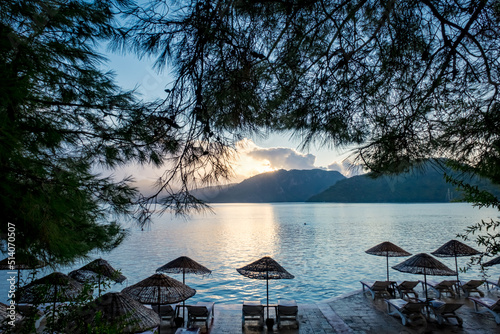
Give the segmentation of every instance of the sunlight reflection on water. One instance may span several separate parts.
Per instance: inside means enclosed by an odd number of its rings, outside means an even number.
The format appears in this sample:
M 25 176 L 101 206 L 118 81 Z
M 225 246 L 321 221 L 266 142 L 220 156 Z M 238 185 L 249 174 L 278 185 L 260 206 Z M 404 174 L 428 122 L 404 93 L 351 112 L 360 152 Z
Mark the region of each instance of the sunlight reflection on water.
M 360 279 L 384 280 L 386 275 L 385 258 L 368 255 L 363 251 L 383 241 L 391 241 L 413 254 L 424 252 L 430 253 L 462 231 L 465 227 L 486 219 L 497 217 L 498 212 L 492 209 L 476 209 L 467 204 L 332 204 L 284 203 L 280 204 L 218 204 L 213 206 L 216 214 L 194 215 L 188 220 L 173 218 L 167 215 L 157 218 L 151 227 L 142 231 L 134 227 L 130 236 L 121 246 L 110 253 L 101 255 L 129 279 L 122 285 L 115 285 L 111 290 L 120 290 L 153 274 L 158 267 L 182 255 L 190 257 L 213 271 L 211 276 L 186 275 L 186 283 L 197 290 L 197 294 L 189 301 L 215 301 L 219 303 L 239 303 L 245 299 L 266 299 L 265 281 L 249 279 L 238 274 L 236 269 L 267 255 L 272 257 L 296 277 L 291 280 L 274 280 L 269 283 L 270 302 L 274 303 L 279 299 L 294 299 L 301 303 L 316 302 L 361 288 Z M 408 279 L 417 280 L 423 277 L 390 270 L 391 279 L 400 280 Z M 470 271 L 460 276 L 465 279 L 478 277 L 477 271 Z M 389 258 L 390 267 L 398 264 L 407 258 Z M 442 262 L 454 269 L 454 259 L 440 258 Z M 73 267 L 60 270 L 66 273 L 83 265 L 79 263 Z M 465 265 L 467 258 L 459 258 L 459 266 Z M 499 269 L 492 268 L 492 275 L 498 275 Z M 182 281 L 182 275 L 171 274 L 175 278 Z

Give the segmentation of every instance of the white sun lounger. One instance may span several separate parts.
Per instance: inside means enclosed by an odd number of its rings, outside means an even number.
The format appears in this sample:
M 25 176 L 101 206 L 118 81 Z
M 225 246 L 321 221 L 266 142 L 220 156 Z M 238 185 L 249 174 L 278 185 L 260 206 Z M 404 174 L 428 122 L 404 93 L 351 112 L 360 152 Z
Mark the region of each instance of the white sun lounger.
M 207 330 L 208 331 L 213 320 L 214 308 L 214 302 L 199 302 L 196 304 L 187 306 L 188 312 L 188 317 L 187 328 L 192 327 L 193 323 L 200 322 L 204 323 Z
M 484 297 L 484 293 L 480 290 L 477 288 L 482 285 L 483 285 L 484 281 L 482 280 L 471 280 L 469 281 L 461 284 L 460 287 L 464 292 L 466 298 L 470 296 L 470 294 L 474 292 L 480 295 L 478 296 L 480 297 Z
M 390 298 L 392 297 L 388 289 L 393 283 L 394 282 L 388 281 L 377 281 L 373 282 L 361 281 L 360 282 L 362 285 L 363 291 L 364 293 L 366 288 L 371 294 L 373 299 L 377 298 L 378 297 L 383 297 Z
M 420 280 L 422 284 L 423 287 L 426 282 L 427 286 L 437 294 L 437 299 L 441 299 L 442 295 L 446 293 L 450 295 L 450 297 L 455 298 L 455 291 L 452 289 L 456 286 L 456 281 L 448 280 L 444 280 L 440 282 L 433 281 L 427 280 L 427 282 Z
M 290 320 L 295 322 L 296 326 L 296 328 L 299 328 L 299 322 L 297 318 L 298 314 L 298 308 L 297 304 L 295 300 L 278 300 L 277 313 L 277 325 L 278 329 L 280 328 L 282 321 L 288 321 Z
M 174 321 L 176 314 L 176 306 L 175 304 L 173 308 L 172 305 L 160 305 L 158 308 L 158 305 L 152 305 L 152 309 L 160 316 L 160 321 L 167 321 L 170 323 L 170 327 L 174 327 Z
M 264 324 L 264 307 L 261 301 L 244 301 L 242 309 L 242 327 L 244 327 L 246 321 L 257 320 L 259 328 L 263 328 Z
M 500 299 L 495 300 L 490 298 L 484 297 L 486 298 L 481 298 L 469 297 L 469 298 L 474 304 L 474 308 L 477 313 L 483 313 L 487 312 L 491 313 L 494 317 L 497 324 L 500 324 Z M 480 309 L 479 306 L 483 306 Z
M 445 321 L 451 324 L 450 319 L 455 319 L 458 325 L 458 326 L 462 326 L 463 322 L 462 318 L 458 316 L 458 315 L 454 312 L 464 305 L 460 303 L 451 303 L 436 299 L 429 302 L 430 310 L 434 315 L 439 324 L 443 324 Z
M 399 315 L 404 326 L 410 323 L 414 323 L 418 320 L 422 321 L 424 325 L 427 323 L 426 319 L 422 312 L 423 309 L 426 305 L 426 303 L 420 302 L 408 301 L 401 299 L 386 299 L 388 310 L 388 315 Z M 391 311 L 392 308 L 395 311 Z

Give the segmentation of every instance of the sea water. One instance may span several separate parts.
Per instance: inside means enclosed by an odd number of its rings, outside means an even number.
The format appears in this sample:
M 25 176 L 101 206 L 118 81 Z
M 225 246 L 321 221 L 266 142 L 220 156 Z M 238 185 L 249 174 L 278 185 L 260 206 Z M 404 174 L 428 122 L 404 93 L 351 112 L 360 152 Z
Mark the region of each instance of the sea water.
M 412 254 L 432 252 L 470 226 L 483 220 L 498 219 L 498 211 L 491 209 L 477 209 L 466 203 L 440 204 L 342 204 L 320 203 L 277 203 L 273 204 L 213 204 L 214 213 L 194 214 L 187 218 L 174 217 L 167 214 L 155 217 L 152 225 L 142 230 L 133 224 L 129 225 L 130 234 L 122 244 L 110 253 L 91 255 L 106 259 L 114 268 L 119 269 L 128 279 L 122 284 L 113 285 L 110 291 L 118 291 L 154 274 L 157 268 L 180 256 L 187 256 L 213 271 L 210 276 L 185 275 L 186 284 L 198 291 L 189 301 L 214 301 L 218 303 L 239 303 L 246 299 L 266 300 L 266 281 L 243 277 L 235 270 L 264 256 L 271 256 L 296 278 L 269 281 L 269 296 L 271 304 L 280 299 L 294 299 L 301 303 L 312 303 L 338 296 L 361 288 L 360 280 L 386 280 L 386 258 L 365 254 L 366 250 L 384 241 L 389 241 L 401 247 Z M 390 269 L 390 280 L 418 280 L 424 277 Z M 5 302 L 8 288 L 6 272 L 1 272 L 4 278 L 0 283 L 1 300 Z M 479 278 L 479 270 L 473 269 L 459 275 L 464 279 Z M 454 270 L 455 266 L 454 258 L 438 258 Z M 389 265 L 394 266 L 409 257 L 389 258 Z M 85 264 L 78 263 L 71 267 L 59 268 L 64 274 Z M 493 267 L 490 272 L 497 280 L 500 273 L 500 268 Z M 458 258 L 459 267 L 465 267 L 468 258 Z M 174 278 L 182 281 L 182 274 L 168 274 Z M 481 251 L 471 240 L 466 243 Z M 40 277 L 51 272 L 40 272 Z M 437 280 L 447 277 L 432 277 Z

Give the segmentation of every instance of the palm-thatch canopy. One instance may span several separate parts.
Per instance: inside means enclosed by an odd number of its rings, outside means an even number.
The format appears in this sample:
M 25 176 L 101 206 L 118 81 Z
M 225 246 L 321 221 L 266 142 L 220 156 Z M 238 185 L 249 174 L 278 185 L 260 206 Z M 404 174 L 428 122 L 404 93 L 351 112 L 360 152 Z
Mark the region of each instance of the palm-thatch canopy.
M 120 333 L 131 333 L 142 332 L 160 325 L 160 319 L 157 313 L 151 309 L 147 308 L 126 294 L 119 292 L 110 292 L 103 295 L 85 306 L 82 311 L 80 318 L 87 324 L 92 324 L 99 312 L 102 319 L 119 327 Z M 71 333 L 79 332 L 80 328 L 71 328 Z
M 454 257 L 469 256 L 478 255 L 482 253 L 469 246 L 457 240 L 450 240 L 435 251 L 430 254 L 439 257 Z
M 268 319 L 269 317 L 269 279 L 292 279 L 295 277 L 287 271 L 273 259 L 270 257 L 266 256 L 243 267 L 236 270 L 242 275 L 249 278 L 255 279 L 266 280 L 266 292 L 267 314 Z
M 457 272 L 452 270 L 442 263 L 436 259 L 429 255 L 424 253 L 419 254 L 415 255 L 392 268 L 401 272 L 416 274 L 424 274 L 424 287 L 426 299 L 427 301 L 428 297 L 427 283 L 426 276 L 429 275 L 444 276 L 448 276 L 457 275 Z
M 280 265 L 276 261 L 270 257 L 266 256 L 243 267 L 236 270 L 241 274 L 246 277 L 254 279 L 292 279 L 295 277 L 291 274 Z
M 410 256 L 411 254 L 400 247 L 388 241 L 385 241 L 365 251 L 367 254 L 379 256 L 392 257 L 399 257 Z
M 158 268 L 155 272 L 162 273 L 172 273 L 177 274 L 181 273 L 186 274 L 191 274 L 206 275 L 211 273 L 211 270 L 210 270 L 197 262 L 186 256 L 182 256 L 177 258 Z
M 449 276 L 456 275 L 456 272 L 451 269 L 436 259 L 429 255 L 424 253 L 419 254 L 415 255 L 392 268 L 401 272 L 416 274 L 432 275 L 441 276 Z
M 457 240 L 450 240 L 435 251 L 430 253 L 438 257 L 454 257 L 455 260 L 456 274 L 457 281 L 459 281 L 458 264 L 457 257 L 470 256 L 481 254 L 482 253 L 469 246 Z M 458 293 L 460 297 L 460 289 L 458 289 Z
M 188 299 L 196 294 L 196 290 L 164 274 L 157 273 L 141 281 L 122 290 L 122 292 L 129 295 L 134 299 L 144 304 L 167 304 L 176 303 Z
M 90 280 L 95 280 L 99 276 L 108 278 L 118 283 L 121 283 L 126 280 L 126 277 L 117 270 L 112 267 L 105 259 L 99 258 L 78 269 L 73 271 L 68 275 L 78 281 L 83 282 Z
M 399 257 L 410 256 L 411 254 L 400 247 L 388 241 L 385 241 L 365 251 L 367 254 L 386 257 L 386 263 L 387 281 L 391 280 L 390 279 L 389 272 L 389 262 L 388 257 Z
M 36 280 L 25 286 L 20 288 L 18 292 L 20 298 L 17 302 L 21 303 L 47 303 L 56 301 L 60 302 L 73 300 L 83 289 L 83 285 L 66 275 L 59 272 L 55 272 Z
M 486 267 L 487 267 L 495 265 L 500 264 L 500 256 L 497 257 L 492 259 L 493 260 L 487 261 L 487 262 L 482 265 Z

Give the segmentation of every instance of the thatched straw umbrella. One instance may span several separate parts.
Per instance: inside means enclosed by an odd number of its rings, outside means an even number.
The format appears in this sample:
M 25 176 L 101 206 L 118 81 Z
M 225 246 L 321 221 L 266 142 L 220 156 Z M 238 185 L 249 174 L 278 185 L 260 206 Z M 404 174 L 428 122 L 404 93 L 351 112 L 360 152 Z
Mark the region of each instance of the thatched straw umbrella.
M 458 257 L 480 255 L 482 253 L 469 246 L 457 240 L 450 240 L 435 251 L 430 254 L 439 257 L 454 257 L 455 261 L 456 272 L 457 282 L 457 287 L 459 283 L 459 278 L 457 258 Z M 459 297 L 460 295 L 460 290 L 457 288 Z
M 123 289 L 122 292 L 128 294 L 134 299 L 144 304 L 155 304 L 159 305 L 176 303 L 188 299 L 196 294 L 196 290 L 164 274 L 157 273 L 135 284 Z
M 249 278 L 256 279 L 266 280 L 267 311 L 267 316 L 269 319 L 269 279 L 292 279 L 295 277 L 287 271 L 273 259 L 270 257 L 266 256 L 243 267 L 236 270 L 242 275 Z
M 489 267 L 491 266 L 500 264 L 500 256 L 498 256 L 482 264 L 483 267 Z M 489 284 L 491 283 L 495 285 L 500 286 L 500 279 L 499 277 L 498 281 L 486 281 L 487 284 Z
M 59 272 L 55 272 L 36 280 L 23 287 L 18 290 L 19 298 L 19 303 L 35 303 L 39 304 L 44 303 L 53 303 L 53 320 L 55 316 L 56 302 L 62 302 L 74 300 L 83 290 L 83 285 L 66 275 Z
M 155 271 L 158 273 L 171 273 L 178 274 L 183 273 L 183 283 L 185 283 L 185 274 L 210 275 L 212 271 L 197 262 L 186 256 L 182 256 L 175 259 L 160 267 Z
M 429 255 L 424 253 L 419 254 L 415 255 L 392 268 L 401 272 L 416 274 L 424 274 L 424 281 L 426 300 L 428 299 L 426 275 L 447 276 L 451 276 L 456 275 L 456 272 L 452 270 L 442 263 L 436 259 Z
M 123 294 L 128 294 L 132 298 L 140 303 L 158 305 L 176 303 L 188 299 L 196 294 L 196 291 L 188 286 L 164 274 L 157 273 L 141 281 L 122 290 Z
M 78 269 L 73 271 L 68 275 L 78 281 L 83 283 L 87 281 L 98 281 L 98 294 L 100 297 L 101 291 L 101 278 L 105 277 L 114 281 L 118 283 L 121 283 L 126 280 L 126 277 L 117 270 L 112 267 L 105 259 L 99 258 Z
M 500 264 L 500 256 L 497 257 L 492 259 L 492 260 L 488 261 L 482 265 L 485 267 L 487 267 Z
M 398 246 L 388 241 L 385 241 L 365 251 L 365 253 L 378 256 L 386 256 L 387 274 L 387 281 L 389 281 L 389 257 L 401 257 L 410 256 L 411 254 Z
M 137 301 L 132 298 L 128 295 L 120 292 L 109 292 L 99 297 L 94 301 L 86 305 L 83 309 L 80 318 L 87 323 L 92 324 L 97 314 L 100 313 L 100 317 L 109 323 L 118 324 L 121 326 L 120 333 L 131 333 L 142 332 L 157 327 L 160 323 L 160 319 L 157 313 L 151 309 L 147 308 Z M 72 333 L 78 332 L 79 328 L 75 327 L 70 329 Z
M 177 258 L 160 267 L 155 271 L 158 273 L 169 273 L 178 274 L 182 273 L 183 278 L 182 283 L 185 284 L 185 274 L 207 275 L 211 274 L 211 270 L 210 270 L 197 262 L 186 256 L 181 256 Z M 185 303 L 183 300 L 183 319 L 184 317 Z
M 83 285 L 75 280 L 66 275 L 59 272 L 55 272 L 36 280 L 23 287 L 20 288 L 18 292 L 20 296 L 19 303 L 48 303 L 53 302 L 54 306 L 57 301 L 61 302 L 73 300 L 77 295 L 83 291 Z

